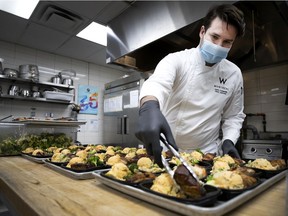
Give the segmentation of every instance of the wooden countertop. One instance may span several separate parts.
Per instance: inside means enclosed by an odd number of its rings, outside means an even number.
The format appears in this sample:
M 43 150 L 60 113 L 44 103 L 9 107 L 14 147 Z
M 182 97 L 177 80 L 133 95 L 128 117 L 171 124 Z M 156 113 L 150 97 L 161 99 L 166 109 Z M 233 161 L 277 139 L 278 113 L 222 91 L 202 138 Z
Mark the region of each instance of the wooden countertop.
M 9 157 L 0 157 L 0 198 L 2 198 L 12 214 L 19 215 L 27 215 L 31 216 L 35 215 L 48 216 L 58 215 L 65 216 L 82 216 L 97 215 L 97 213 L 107 216 L 112 215 L 121 215 L 125 216 L 130 215 L 141 215 L 145 216 L 158 215 L 172 216 L 177 214 L 165 209 L 150 204 L 112 189 L 100 183 L 95 179 L 83 180 L 75 180 L 65 176 L 47 167 L 43 164 L 39 164 L 28 160 L 20 156 L 13 156 Z M 285 210 L 287 186 L 285 179 L 283 179 L 267 190 L 226 215 L 233 216 L 244 216 L 267 215 L 280 216 L 285 215 Z

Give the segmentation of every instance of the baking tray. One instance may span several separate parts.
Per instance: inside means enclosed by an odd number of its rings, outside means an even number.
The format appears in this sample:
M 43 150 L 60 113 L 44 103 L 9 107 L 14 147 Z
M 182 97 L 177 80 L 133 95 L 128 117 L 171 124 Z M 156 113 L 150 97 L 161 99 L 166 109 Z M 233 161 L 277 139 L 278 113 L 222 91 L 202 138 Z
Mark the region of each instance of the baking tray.
M 97 172 L 95 173 L 100 172 L 107 170 L 111 169 L 110 168 L 104 169 L 95 170 L 86 172 L 77 172 L 62 168 L 61 166 L 57 165 L 52 163 L 47 160 L 43 160 L 46 166 L 62 174 L 72 178 L 74 179 L 81 180 L 90 179 L 94 178 L 93 172 Z
M 155 205 L 162 207 L 175 212 L 186 215 L 201 216 L 219 216 L 225 214 L 246 202 L 250 199 L 269 188 L 271 186 L 285 177 L 287 171 L 284 171 L 268 179 L 263 179 L 262 183 L 254 189 L 246 191 L 239 195 L 225 202 L 218 200 L 213 207 L 203 207 L 190 204 L 187 204 L 175 201 L 147 192 L 137 187 L 133 186 L 126 185 L 103 177 L 99 172 L 93 172 L 93 174 L 97 180 L 105 185 L 122 192 Z
M 22 153 L 21 152 L 22 157 L 23 157 L 31 161 L 42 164 L 44 163 L 44 160 L 52 156 L 42 157 L 37 157 Z

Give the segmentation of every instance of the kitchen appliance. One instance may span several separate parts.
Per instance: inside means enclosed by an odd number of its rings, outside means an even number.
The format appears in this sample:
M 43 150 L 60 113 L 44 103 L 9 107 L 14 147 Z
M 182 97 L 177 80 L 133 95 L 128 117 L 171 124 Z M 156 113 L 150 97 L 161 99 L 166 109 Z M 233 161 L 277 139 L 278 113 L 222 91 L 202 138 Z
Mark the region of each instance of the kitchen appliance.
M 141 73 L 132 75 L 105 84 L 104 99 L 104 125 L 103 123 L 104 144 L 108 145 L 110 144 L 117 145 L 125 147 L 138 147 L 141 142 L 136 138 L 135 133 L 135 129 L 138 121 L 139 101 L 139 97 L 140 89 L 144 81 L 149 77 L 148 73 Z
M 73 84 L 73 80 L 70 78 L 64 78 L 62 84 L 67 85 L 68 85 L 72 86 Z
M 34 98 L 38 98 L 42 95 L 41 94 L 39 91 L 34 91 L 32 94 L 32 97 Z
M 20 65 L 19 68 L 19 77 L 25 79 L 27 79 L 35 81 L 39 81 L 39 73 L 38 66 L 36 65 L 32 65 L 29 64 L 25 65 Z
M 32 86 L 32 97 L 37 98 L 41 96 L 41 94 L 39 90 L 39 87 L 37 86 Z
M 20 94 L 21 96 L 26 97 L 30 97 L 30 90 L 28 89 L 21 89 Z
M 15 85 L 11 85 L 9 89 L 8 94 L 12 96 L 18 96 L 20 92 L 19 86 Z
M 19 72 L 17 70 L 9 68 L 5 68 L 3 72 L 4 75 L 8 77 L 9 77 L 13 78 L 11 77 L 16 78 L 19 76 Z
M 59 74 L 54 76 L 51 78 L 51 82 L 55 84 L 61 84 L 62 82 L 62 76 L 60 72 Z
M 0 74 L 2 74 L 3 68 L 3 61 L 4 61 L 1 57 L 0 60 Z
M 245 159 L 249 159 L 264 158 L 268 160 L 281 159 L 281 158 L 286 160 L 287 162 L 288 157 L 287 152 L 288 140 L 280 140 L 282 139 L 274 140 L 275 139 L 268 140 L 264 140 L 261 139 L 257 140 L 242 140 L 242 158 Z
M 76 75 L 76 71 L 72 69 L 64 69 L 66 70 L 61 70 L 61 72 L 59 72 L 60 77 L 61 75 L 62 80 L 62 84 L 70 86 L 73 86 L 73 76 L 75 79 Z

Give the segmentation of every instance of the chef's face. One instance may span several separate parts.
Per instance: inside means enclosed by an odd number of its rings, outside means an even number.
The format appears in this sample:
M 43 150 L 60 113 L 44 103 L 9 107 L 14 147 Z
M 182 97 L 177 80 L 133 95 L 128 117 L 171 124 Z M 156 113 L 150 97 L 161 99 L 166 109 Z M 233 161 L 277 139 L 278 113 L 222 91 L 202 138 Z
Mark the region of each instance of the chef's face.
M 199 35 L 200 37 L 200 46 L 202 45 L 203 41 L 203 39 L 208 40 L 212 42 L 217 45 L 227 48 L 231 48 L 233 43 L 236 38 L 237 34 L 237 29 L 233 26 L 228 24 L 220 19 L 221 18 L 216 17 L 211 23 L 210 27 L 206 30 L 204 26 L 201 27 Z

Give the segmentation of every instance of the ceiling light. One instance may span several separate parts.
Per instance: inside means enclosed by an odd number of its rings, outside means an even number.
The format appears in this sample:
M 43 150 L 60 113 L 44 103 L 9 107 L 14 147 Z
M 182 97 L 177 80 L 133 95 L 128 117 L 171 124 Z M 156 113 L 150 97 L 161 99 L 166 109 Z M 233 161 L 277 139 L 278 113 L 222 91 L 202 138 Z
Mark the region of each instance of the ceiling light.
M 17 16 L 27 19 L 29 19 L 32 13 L 37 5 L 39 1 L 39 0 L 0 0 L 0 10 L 2 10 L 6 12 L 11 13 Z
M 102 25 L 95 22 L 92 22 L 92 23 L 80 32 L 77 35 L 77 36 L 90 41 L 100 44 L 104 46 L 108 45 L 107 44 L 107 27 Z

